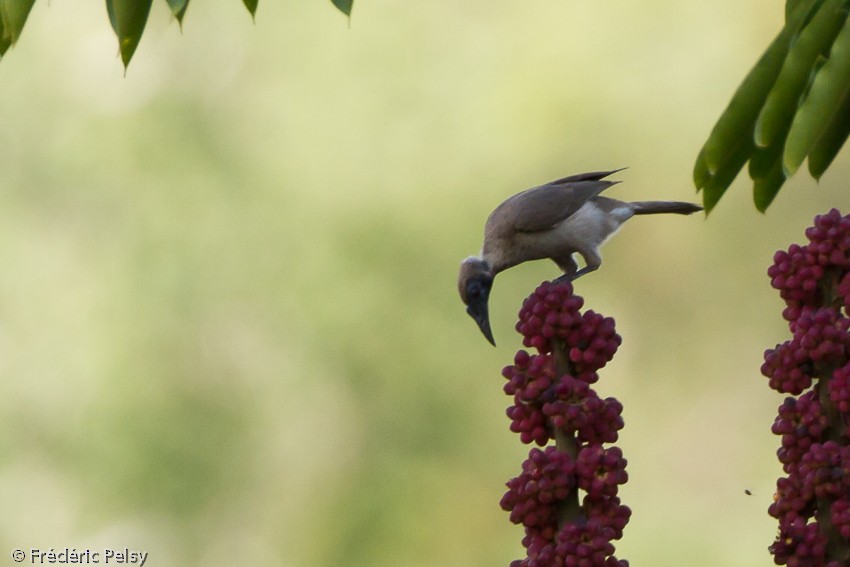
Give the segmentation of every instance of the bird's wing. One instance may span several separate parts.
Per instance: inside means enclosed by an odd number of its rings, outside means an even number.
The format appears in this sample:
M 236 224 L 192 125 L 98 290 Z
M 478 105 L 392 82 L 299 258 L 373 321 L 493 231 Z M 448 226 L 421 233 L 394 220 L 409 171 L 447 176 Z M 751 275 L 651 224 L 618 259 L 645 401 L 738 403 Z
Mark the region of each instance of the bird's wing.
M 615 173 L 622 171 L 627 168 L 621 168 L 613 170 L 607 171 L 591 172 L 572 175 L 549 183 L 546 185 L 555 185 L 580 181 L 598 181 Z
M 567 178 L 524 191 L 510 198 L 497 207 L 490 216 L 487 223 L 487 231 L 492 232 L 494 236 L 507 236 L 516 232 L 535 232 L 550 229 L 579 210 L 586 202 L 617 182 L 582 180 L 575 181 Z M 602 175 L 600 174 L 583 174 L 587 175 Z

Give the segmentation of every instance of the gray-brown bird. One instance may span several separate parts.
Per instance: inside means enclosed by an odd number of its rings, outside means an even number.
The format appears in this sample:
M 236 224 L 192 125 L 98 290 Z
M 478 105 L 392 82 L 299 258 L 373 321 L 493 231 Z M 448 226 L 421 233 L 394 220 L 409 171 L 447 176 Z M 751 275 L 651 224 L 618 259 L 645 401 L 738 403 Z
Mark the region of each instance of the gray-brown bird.
M 557 180 L 519 193 L 502 202 L 489 216 L 485 225 L 483 246 L 480 256 L 469 257 L 461 263 L 458 283 L 460 295 L 469 313 L 489 342 L 495 346 L 488 315 L 488 300 L 494 277 L 500 272 L 527 261 L 547 258 L 553 260 L 564 273 L 558 280 L 572 280 L 599 268 L 601 264 L 599 248 L 627 220 L 635 215 L 664 213 L 689 214 L 703 210 L 700 206 L 692 203 L 671 201 L 649 201 L 625 202 L 599 196 L 601 192 L 619 182 L 601 180 L 621 169 L 611 171 L 584 173 Z M 579 270 L 575 258 L 576 253 L 582 256 L 585 265 Z

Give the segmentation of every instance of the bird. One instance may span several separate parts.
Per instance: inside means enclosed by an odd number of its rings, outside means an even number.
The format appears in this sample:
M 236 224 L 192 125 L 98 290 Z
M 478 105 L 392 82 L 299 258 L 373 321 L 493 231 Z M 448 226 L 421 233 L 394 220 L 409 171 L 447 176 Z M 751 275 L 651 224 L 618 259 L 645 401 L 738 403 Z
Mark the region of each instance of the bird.
M 495 342 L 489 321 L 488 300 L 495 276 L 505 270 L 531 260 L 552 259 L 564 274 L 553 281 L 571 281 L 598 269 L 601 265 L 600 246 L 617 231 L 623 223 L 635 215 L 670 213 L 689 215 L 704 209 L 699 205 L 681 201 L 647 201 L 625 202 L 599 195 L 605 190 L 619 182 L 604 179 L 626 168 L 613 170 L 583 173 L 562 178 L 521 192 L 508 198 L 495 208 L 486 221 L 483 245 L 479 255 L 466 258 L 461 262 L 458 280 L 459 293 L 468 313 L 472 317 L 487 340 L 495 347 Z M 580 270 L 576 261 L 576 253 L 583 258 L 584 265 Z

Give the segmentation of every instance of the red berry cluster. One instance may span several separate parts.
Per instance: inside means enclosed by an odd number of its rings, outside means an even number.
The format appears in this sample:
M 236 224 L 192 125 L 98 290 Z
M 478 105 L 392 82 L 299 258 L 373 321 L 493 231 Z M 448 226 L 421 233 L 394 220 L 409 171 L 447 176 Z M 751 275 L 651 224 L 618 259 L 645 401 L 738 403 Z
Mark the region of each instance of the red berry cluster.
M 523 344 L 527 347 L 532 347 L 541 353 L 550 353 L 553 349 L 553 339 L 569 346 L 569 359 L 573 364 L 575 373 L 595 372 L 606 365 L 611 359 L 621 343 L 621 338 L 616 334 L 614 319 L 604 317 L 591 310 L 581 313 L 580 309 L 585 301 L 579 296 L 573 295 L 572 285 L 568 283 L 556 284 L 544 283 L 524 302 L 519 314 L 516 330 L 523 335 Z
M 781 393 L 799 397 L 786 397 L 771 430 L 781 437 L 781 448 L 776 452 L 786 475 L 778 480 L 776 493 L 768 514 L 779 520 L 779 534 L 770 549 L 777 565 L 824 567 L 836 567 L 850 564 L 850 413 L 850 218 L 833 209 L 828 214 L 816 216 L 812 227 L 806 230 L 808 244 L 792 246 L 776 253 L 768 274 L 786 304 L 782 315 L 789 323 L 792 339 L 766 351 L 762 372 L 769 380 L 770 387 Z
M 589 385 L 598 379 L 596 372 L 584 372 L 575 377 L 565 374 L 556 379 L 555 363 L 550 354 L 529 355 L 526 351 L 520 350 L 515 357 L 515 364 L 504 368 L 503 375 L 508 381 L 504 388 L 506 394 L 514 396 L 514 404 L 505 410 L 511 421 L 511 430 L 519 434 L 523 443 L 534 442 L 543 447 L 554 439 L 555 429 L 577 436 L 582 443 L 612 443 L 617 441 L 619 430 L 623 427 L 621 403 L 613 398 L 601 399 Z
M 522 524 L 530 528 L 543 528 L 550 525 L 556 514 L 556 505 L 566 499 L 575 487 L 575 473 L 576 465 L 567 453 L 561 452 L 554 447 L 548 447 L 544 450 L 533 448 L 524 462 L 521 475 L 506 483 L 510 490 L 502 497 L 501 507 L 510 512 L 510 518 L 513 523 Z
M 508 380 L 503 390 L 514 399 L 506 413 L 511 420 L 511 430 L 519 434 L 523 443 L 534 443 L 543 446 L 556 439 L 555 446 L 531 450 L 520 475 L 507 483 L 508 489 L 501 502 L 502 508 L 510 512 L 510 520 L 525 527 L 524 543 L 528 558 L 512 562 L 511 567 L 624 567 L 628 561 L 615 559 L 612 541 L 620 538 L 632 512 L 617 497 L 618 487 L 627 481 L 626 462 L 619 447 L 604 448 L 602 444 L 615 442 L 623 425 L 621 404 L 614 398 L 601 399 L 591 387 L 598 379 L 597 371 L 610 361 L 621 342 L 612 320 L 589 310 L 582 314 L 583 298 L 574 295 L 571 283 L 543 283 L 522 305 L 517 326 L 525 346 L 536 348 L 537 355 L 520 350 L 502 375 Z M 579 504 L 579 491 L 584 493 Z

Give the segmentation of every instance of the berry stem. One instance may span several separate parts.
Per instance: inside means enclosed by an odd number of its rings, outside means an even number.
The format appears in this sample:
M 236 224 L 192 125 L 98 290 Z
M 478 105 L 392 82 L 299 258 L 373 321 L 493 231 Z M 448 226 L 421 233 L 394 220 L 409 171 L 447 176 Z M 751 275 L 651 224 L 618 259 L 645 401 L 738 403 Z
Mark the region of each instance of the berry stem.
M 819 401 L 828 422 L 828 427 L 825 433 L 825 440 L 830 440 L 841 443 L 845 435 L 845 426 L 843 416 L 829 396 L 829 382 L 836 370 L 842 366 L 845 361 L 826 364 L 820 363 L 815 365 L 815 373 L 819 378 L 815 387 Z M 839 282 L 841 278 L 841 272 L 834 268 L 827 268 L 819 285 L 823 306 L 840 312 L 842 301 L 838 291 Z
M 837 311 L 841 309 L 842 301 L 838 291 L 838 286 L 842 276 L 841 271 L 832 267 L 824 269 L 824 275 L 818 285 L 822 300 L 822 306 L 828 307 Z
M 569 358 L 569 351 L 564 340 L 552 340 L 552 351 L 557 376 L 574 375 L 575 369 Z M 574 490 L 567 499 L 563 500 L 558 506 L 557 511 L 559 529 L 569 522 L 573 522 L 581 516 L 581 509 L 578 497 L 578 491 Z M 577 458 L 579 446 L 575 437 L 562 429 L 553 427 L 554 431 L 555 446 L 557 450 L 568 454 L 574 462 Z
M 829 394 L 829 382 L 835 371 L 841 366 L 833 364 L 827 365 L 815 365 L 816 374 L 819 378 L 814 387 L 824 415 L 826 416 L 828 425 L 824 432 L 824 441 L 834 441 L 840 444 L 845 436 L 845 426 L 842 414 L 833 402 Z
M 845 438 L 845 426 L 843 417 L 839 409 L 833 402 L 829 394 L 831 380 L 836 372 L 846 361 L 819 363 L 814 365 L 815 373 L 818 379 L 814 387 L 817 397 L 828 424 L 824 432 L 824 440 L 839 443 Z M 832 560 L 839 560 L 842 565 L 850 563 L 850 541 L 842 537 L 832 520 L 831 507 L 834 498 L 823 496 L 816 498 L 816 519 L 821 528 L 821 532 L 826 538 L 826 557 Z M 841 272 L 834 268 L 827 268 L 819 285 L 823 306 L 839 311 L 841 307 L 841 300 L 838 290 Z
M 816 519 L 820 527 L 821 532 L 826 538 L 826 558 L 839 561 L 841 565 L 850 565 L 850 542 L 842 536 L 832 521 L 831 506 L 835 497 L 827 496 L 816 497 Z M 819 377 L 818 383 L 814 387 L 825 416 L 827 417 L 828 425 L 825 431 L 824 439 L 839 442 L 844 435 L 845 428 L 841 413 L 829 397 L 829 382 L 838 366 L 831 364 L 829 368 L 820 368 L 816 366 Z

